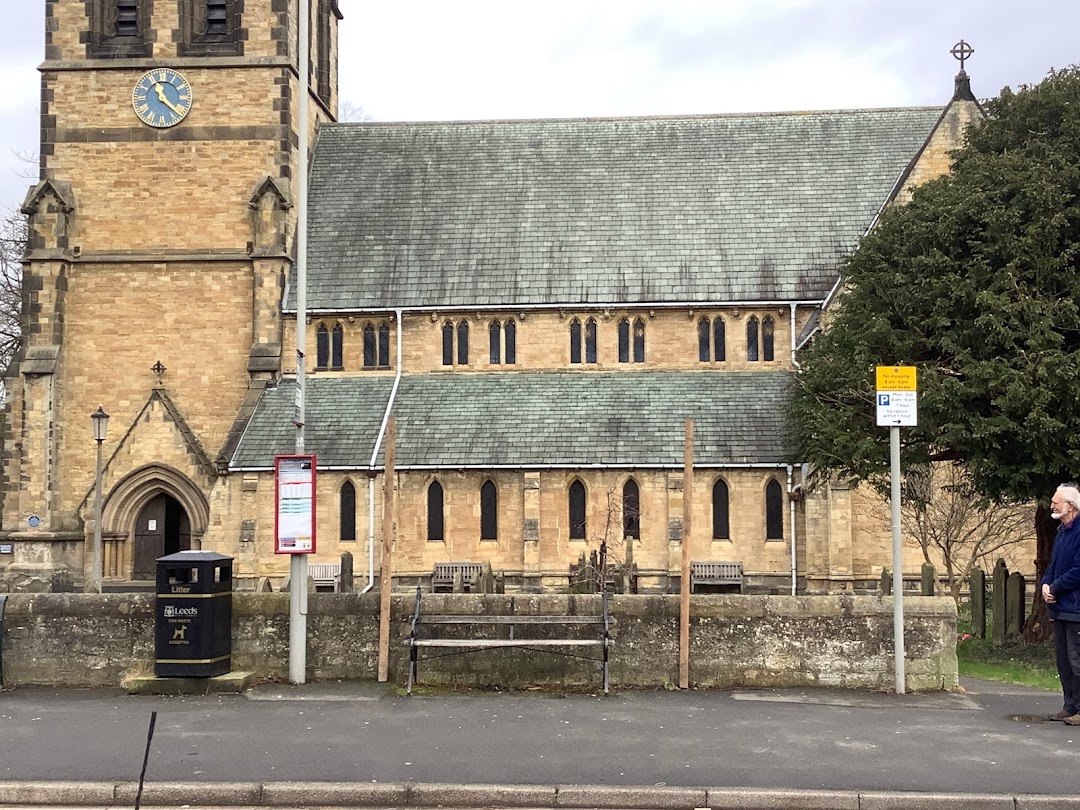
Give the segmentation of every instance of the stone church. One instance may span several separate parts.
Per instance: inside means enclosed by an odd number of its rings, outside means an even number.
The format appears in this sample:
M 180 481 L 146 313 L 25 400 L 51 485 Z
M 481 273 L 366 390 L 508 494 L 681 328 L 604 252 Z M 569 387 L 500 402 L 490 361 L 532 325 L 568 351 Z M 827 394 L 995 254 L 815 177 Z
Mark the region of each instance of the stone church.
M 155 557 L 189 547 L 232 555 L 238 588 L 280 588 L 289 560 L 275 554 L 275 455 L 293 452 L 296 375 L 296 214 L 300 104 L 312 121 L 306 319 L 307 451 L 317 455 L 317 562 L 352 552 L 360 588 L 378 569 L 384 531 L 391 534 L 397 584 L 428 582 L 436 562 L 490 562 L 510 590 L 566 587 L 568 567 L 603 542 L 614 559 L 632 553 L 642 591 L 676 588 L 683 541 L 696 561 L 738 561 L 747 591 L 811 593 L 870 587 L 889 560 L 888 507 L 840 484 L 803 494 L 804 468 L 785 435 L 785 412 L 799 347 L 811 339 L 839 285 L 838 266 L 884 207 L 906 199 L 915 185 L 944 172 L 967 124 L 982 114 L 962 70 L 942 107 L 601 119 L 406 123 L 336 123 L 339 1 L 311 0 L 309 91 L 300 82 L 297 0 L 47 0 L 41 82 L 40 180 L 24 199 L 31 233 L 24 266 L 24 349 L 8 369 L 4 439 L 0 590 L 44 589 L 63 571 L 81 588 L 93 574 L 96 453 L 100 449 L 104 585 L 122 590 L 153 578 Z M 388 428 L 393 416 L 396 520 L 382 522 Z M 692 492 L 682 486 L 686 420 L 694 420 Z M 110 418 L 98 444 L 89 417 L 101 406 Z M 690 530 L 682 531 L 683 499 L 690 501 Z

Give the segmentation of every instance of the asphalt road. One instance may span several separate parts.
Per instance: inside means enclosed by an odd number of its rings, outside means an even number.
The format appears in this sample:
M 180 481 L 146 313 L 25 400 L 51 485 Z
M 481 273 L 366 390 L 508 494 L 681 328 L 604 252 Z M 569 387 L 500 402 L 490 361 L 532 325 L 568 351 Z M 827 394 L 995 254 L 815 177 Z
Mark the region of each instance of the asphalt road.
M 1080 729 L 1034 719 L 1060 707 L 1059 694 L 969 680 L 967 694 L 890 695 L 827 689 L 775 690 L 616 692 L 609 696 L 487 692 L 404 696 L 376 684 L 315 684 L 299 687 L 266 685 L 243 695 L 196 697 L 132 697 L 115 690 L 18 690 L 0 693 L 0 781 L 137 781 L 151 712 L 159 712 L 147 776 L 148 782 L 320 781 L 390 783 L 645 785 L 995 793 L 1080 793 Z

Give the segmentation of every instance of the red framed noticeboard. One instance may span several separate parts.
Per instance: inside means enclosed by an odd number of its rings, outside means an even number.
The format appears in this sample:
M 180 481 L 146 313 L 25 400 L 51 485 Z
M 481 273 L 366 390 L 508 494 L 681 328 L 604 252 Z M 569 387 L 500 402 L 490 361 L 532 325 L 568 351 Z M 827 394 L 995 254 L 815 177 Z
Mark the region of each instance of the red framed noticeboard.
M 275 554 L 303 554 L 314 553 L 316 549 L 315 507 L 316 487 L 316 455 L 280 455 L 275 457 Z

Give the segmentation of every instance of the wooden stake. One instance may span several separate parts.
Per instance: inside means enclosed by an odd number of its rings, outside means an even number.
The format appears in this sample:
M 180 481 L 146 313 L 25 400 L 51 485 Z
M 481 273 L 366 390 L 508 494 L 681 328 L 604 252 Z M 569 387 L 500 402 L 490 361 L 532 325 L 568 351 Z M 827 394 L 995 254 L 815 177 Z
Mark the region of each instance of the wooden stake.
M 384 451 L 384 501 L 382 531 L 382 552 L 379 583 L 380 591 L 379 647 L 378 658 L 378 682 L 386 682 L 388 678 L 390 627 L 392 564 L 391 566 L 392 544 L 396 524 L 395 505 L 395 418 L 391 415 L 388 420 Z
M 684 466 L 683 483 L 683 509 L 681 553 L 679 661 L 679 688 L 689 689 L 689 636 L 690 614 L 690 547 L 693 495 L 693 440 L 694 424 L 692 419 L 687 419 L 685 427 Z

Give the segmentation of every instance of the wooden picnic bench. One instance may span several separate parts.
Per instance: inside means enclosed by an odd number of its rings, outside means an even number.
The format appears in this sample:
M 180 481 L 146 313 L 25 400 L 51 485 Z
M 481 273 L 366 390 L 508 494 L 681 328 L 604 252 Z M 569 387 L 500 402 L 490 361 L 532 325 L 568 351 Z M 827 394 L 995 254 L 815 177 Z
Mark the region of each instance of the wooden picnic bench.
M 456 575 L 461 575 L 464 590 L 471 591 L 480 577 L 483 569 L 483 563 L 463 562 L 446 562 L 444 563 L 435 563 L 431 581 L 433 592 L 448 592 L 453 590 Z
M 690 565 L 691 573 L 690 592 L 695 592 L 699 586 L 735 586 L 741 594 L 743 579 L 743 569 L 742 562 L 728 561 L 692 561 Z
M 521 648 L 580 658 L 567 650 L 583 647 L 601 647 L 602 658 L 589 658 L 601 662 L 603 690 L 608 693 L 609 684 L 608 675 L 609 651 L 614 642 L 610 635 L 607 591 L 601 595 L 601 612 L 597 615 L 472 614 L 423 614 L 421 610 L 422 590 L 417 588 L 414 614 L 411 620 L 410 634 L 406 642 L 409 646 L 410 661 L 407 688 L 407 694 L 417 681 L 420 650 L 426 648 L 456 649 L 456 652 L 428 656 L 424 660 L 486 649 L 509 648 Z M 596 628 L 597 636 L 588 638 L 569 638 L 570 633 L 554 638 L 537 638 L 526 629 L 540 627 L 568 629 L 574 627 Z M 462 627 L 466 632 L 458 637 L 434 636 L 440 628 Z M 506 628 L 505 636 L 499 631 L 498 637 L 492 637 L 492 628 Z M 524 630 L 525 636 L 516 634 L 518 629 Z

